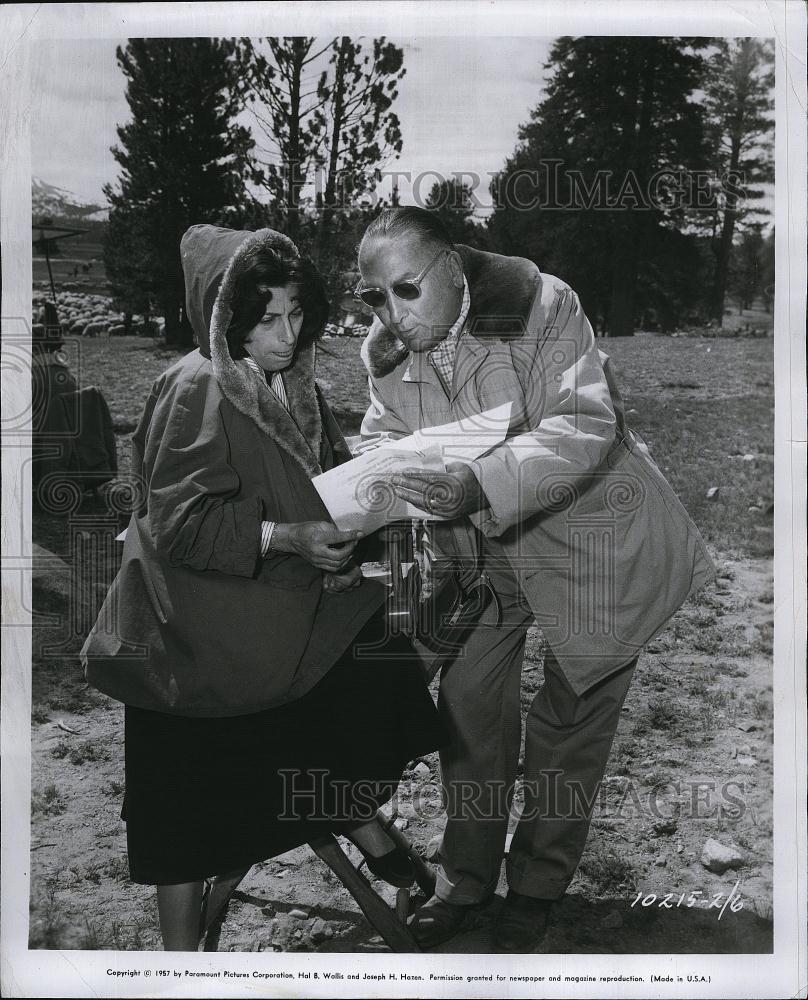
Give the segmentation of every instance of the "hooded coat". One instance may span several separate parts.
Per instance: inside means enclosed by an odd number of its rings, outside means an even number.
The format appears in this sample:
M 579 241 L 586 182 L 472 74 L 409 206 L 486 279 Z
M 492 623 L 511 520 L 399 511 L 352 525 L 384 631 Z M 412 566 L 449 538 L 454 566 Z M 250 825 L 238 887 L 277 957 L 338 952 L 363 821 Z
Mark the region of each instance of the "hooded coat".
M 230 716 L 256 712 L 300 698 L 322 678 L 385 599 L 384 587 L 366 579 L 354 590 L 334 595 L 322 589 L 322 572 L 294 553 L 260 554 L 261 522 L 329 521 L 329 516 L 310 478 L 351 457 L 345 441 L 314 379 L 315 344 L 300 347 L 283 375 L 290 411 L 286 410 L 262 377 L 244 361 L 231 358 L 226 339 L 237 278 L 249 260 L 264 247 L 298 254 L 289 238 L 270 230 L 240 232 L 203 225 L 191 227 L 180 242 L 189 314 L 199 346 L 173 365 L 155 382 L 132 441 L 132 473 L 143 494 L 127 529 L 121 567 L 81 652 L 88 682 L 114 699 L 142 708 L 188 716 Z
M 425 354 L 410 355 L 402 342 L 377 319 L 362 346 L 362 356 L 369 373 L 371 402 L 361 428 L 365 446 L 474 414 L 508 402 L 514 403 L 507 439 L 472 465 L 489 507 L 465 520 L 435 527 L 436 544 L 443 553 L 466 556 L 474 551 L 476 527 L 516 574 L 522 592 L 573 690 L 580 694 L 632 660 L 688 598 L 714 576 L 714 566 L 700 534 L 639 436 L 626 425 L 623 402 L 607 356 L 599 349 L 575 291 L 558 278 L 542 272 L 529 260 L 489 253 L 458 245 L 470 294 L 470 308 L 456 351 L 452 384 L 447 392 Z

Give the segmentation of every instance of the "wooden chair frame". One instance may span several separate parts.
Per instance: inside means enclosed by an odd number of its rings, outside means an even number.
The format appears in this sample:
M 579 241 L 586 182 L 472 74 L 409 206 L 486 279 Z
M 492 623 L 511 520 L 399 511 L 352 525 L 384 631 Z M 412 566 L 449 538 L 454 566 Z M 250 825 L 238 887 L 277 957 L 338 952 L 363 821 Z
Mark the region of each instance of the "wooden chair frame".
M 331 870 L 350 893 L 371 925 L 376 930 L 393 952 L 410 953 L 421 951 L 405 923 L 409 909 L 410 889 L 399 889 L 394 912 L 379 895 L 368 880 L 350 861 L 334 835 L 325 834 L 309 842 L 310 848 Z M 224 920 L 230 901 L 250 868 L 215 877 L 210 884 L 203 903 L 200 921 L 199 942 L 208 950 L 214 950 L 218 940 L 218 933 Z M 377 818 L 394 843 L 408 854 L 413 863 L 416 875 L 416 884 L 430 898 L 435 891 L 435 875 L 390 817 L 378 812 Z

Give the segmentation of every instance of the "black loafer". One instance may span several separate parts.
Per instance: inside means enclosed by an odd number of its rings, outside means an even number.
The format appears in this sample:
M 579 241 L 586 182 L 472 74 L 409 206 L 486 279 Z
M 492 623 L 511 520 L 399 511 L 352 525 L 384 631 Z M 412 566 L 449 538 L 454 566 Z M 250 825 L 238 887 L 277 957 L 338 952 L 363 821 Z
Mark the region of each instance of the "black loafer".
M 554 900 L 534 898 L 509 890 L 506 898 L 495 920 L 493 932 L 494 946 L 501 952 L 526 954 L 534 952 L 542 942 L 546 934 L 549 915 Z

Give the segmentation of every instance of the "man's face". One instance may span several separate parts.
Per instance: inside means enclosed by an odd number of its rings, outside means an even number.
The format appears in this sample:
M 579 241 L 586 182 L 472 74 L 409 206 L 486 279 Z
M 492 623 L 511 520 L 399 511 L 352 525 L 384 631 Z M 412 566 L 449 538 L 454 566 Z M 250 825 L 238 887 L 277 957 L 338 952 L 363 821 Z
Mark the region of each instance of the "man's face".
M 463 279 L 462 267 L 458 254 L 448 250 L 441 252 L 435 244 L 413 237 L 391 239 L 386 237 L 371 237 L 362 244 L 358 261 L 364 287 L 380 288 L 386 293 L 385 302 L 373 310 L 386 328 L 397 336 L 409 350 L 417 353 L 430 349 L 443 340 L 459 314 L 462 301 Z M 414 299 L 402 299 L 392 289 L 396 283 L 415 278 L 438 256 L 420 283 L 420 296 Z

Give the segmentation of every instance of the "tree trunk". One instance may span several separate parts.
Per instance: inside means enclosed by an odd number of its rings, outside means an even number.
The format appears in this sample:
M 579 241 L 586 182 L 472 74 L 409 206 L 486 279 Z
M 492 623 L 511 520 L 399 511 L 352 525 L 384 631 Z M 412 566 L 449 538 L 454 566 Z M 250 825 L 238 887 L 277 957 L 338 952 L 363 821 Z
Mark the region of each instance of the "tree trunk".
M 614 269 L 611 302 L 609 313 L 609 337 L 633 336 L 638 260 L 638 236 L 635 212 L 629 211 L 626 218 L 617 229 L 617 237 L 613 252 Z
M 320 265 L 329 227 L 333 217 L 341 136 L 343 124 L 345 84 L 344 80 L 345 66 L 349 41 L 348 37 L 342 37 L 335 72 L 333 107 L 333 118 L 328 171 L 321 214 L 318 224 L 314 252 L 314 260 Z
M 176 284 L 167 285 L 167 286 L 162 289 L 162 296 L 160 302 L 161 311 L 165 321 L 165 341 L 167 346 L 178 348 L 188 346 L 187 335 L 183 329 L 182 320 L 183 303 L 182 296 L 177 294 Z
M 184 277 L 181 269 L 178 268 L 175 274 L 174 293 L 175 313 L 178 317 L 178 324 L 176 346 L 182 349 L 191 350 L 195 345 L 195 337 L 193 329 L 186 312 L 186 301 Z
M 722 326 L 735 227 L 739 214 L 738 196 L 734 184 L 726 191 L 726 202 L 721 231 L 716 252 L 716 267 L 712 294 L 711 311 L 712 317 L 718 325 Z M 736 89 L 734 97 L 736 105 L 730 128 L 730 150 L 729 175 L 737 178 L 739 171 L 741 147 L 745 131 L 745 109 L 748 97 L 750 71 L 746 71 L 740 78 L 736 78 Z M 743 40 L 742 45 L 742 54 L 739 60 L 741 66 L 748 65 L 745 58 L 752 40 Z
M 613 247 L 613 276 L 611 302 L 609 313 L 609 337 L 633 336 L 637 281 L 640 256 L 647 219 L 643 214 L 647 209 L 637 210 L 629 206 L 623 209 L 623 214 L 615 229 L 615 241 Z M 631 150 L 626 160 L 627 172 L 633 172 L 640 191 L 645 192 L 647 183 L 652 102 L 656 72 L 653 51 L 647 48 L 636 62 L 636 68 L 632 82 L 632 88 L 636 96 L 634 109 L 626 124 L 626 145 Z M 638 48 L 644 43 L 638 40 Z
M 301 188 L 300 137 L 301 82 L 305 51 L 302 38 L 295 47 L 295 54 L 290 66 L 290 75 L 289 138 L 286 168 L 287 234 L 293 241 L 297 241 L 300 225 L 300 192 Z
M 170 302 L 164 302 L 162 306 L 162 311 L 165 322 L 165 341 L 167 346 L 176 347 L 180 346 L 181 333 L 180 330 L 180 320 L 178 312 L 175 313 L 173 306 L 174 304 Z
M 716 254 L 716 266 L 713 289 L 711 315 L 720 327 L 723 323 L 723 319 L 730 262 L 732 251 L 734 231 L 737 218 L 737 200 L 735 196 L 728 193 L 726 207 Z

